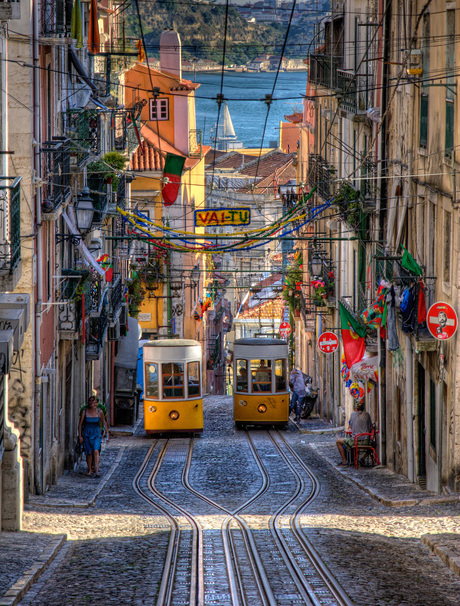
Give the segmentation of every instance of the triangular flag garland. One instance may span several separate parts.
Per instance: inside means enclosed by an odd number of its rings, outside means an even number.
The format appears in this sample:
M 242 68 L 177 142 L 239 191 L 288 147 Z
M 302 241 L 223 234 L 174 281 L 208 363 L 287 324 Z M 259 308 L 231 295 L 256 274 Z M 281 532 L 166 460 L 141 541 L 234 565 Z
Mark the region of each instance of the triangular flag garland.
M 345 307 L 341 302 L 340 305 L 340 316 L 342 339 L 346 363 L 348 368 L 363 358 L 365 351 L 365 339 L 366 331 L 365 327 L 361 326 L 348 310 Z
M 105 273 L 105 278 L 106 282 L 112 282 L 113 276 L 113 266 L 111 262 L 110 261 L 109 255 L 105 253 L 100 257 L 97 261 L 101 266 Z
M 167 153 L 165 163 L 163 174 L 163 185 L 162 194 L 164 205 L 169 206 L 173 204 L 177 198 L 179 191 L 181 179 L 181 176 L 185 161 L 185 157 L 179 156 L 173 154 Z

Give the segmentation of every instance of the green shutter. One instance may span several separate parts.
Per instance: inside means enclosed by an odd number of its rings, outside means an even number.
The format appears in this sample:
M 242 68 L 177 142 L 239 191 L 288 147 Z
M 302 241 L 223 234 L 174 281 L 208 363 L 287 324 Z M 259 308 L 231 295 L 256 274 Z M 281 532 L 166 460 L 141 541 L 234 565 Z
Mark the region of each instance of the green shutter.
M 424 93 L 421 93 L 420 100 L 420 131 L 419 133 L 420 137 L 419 146 L 423 148 L 427 148 L 428 130 L 428 94 Z

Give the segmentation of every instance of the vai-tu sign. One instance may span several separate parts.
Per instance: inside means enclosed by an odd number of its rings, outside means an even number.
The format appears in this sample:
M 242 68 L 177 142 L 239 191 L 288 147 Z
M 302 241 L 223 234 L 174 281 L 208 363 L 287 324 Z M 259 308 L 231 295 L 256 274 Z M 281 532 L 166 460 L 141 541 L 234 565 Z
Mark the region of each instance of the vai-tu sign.
M 227 226 L 249 225 L 251 221 L 251 210 L 248 208 L 220 208 L 218 209 L 211 209 L 195 210 L 195 227 Z

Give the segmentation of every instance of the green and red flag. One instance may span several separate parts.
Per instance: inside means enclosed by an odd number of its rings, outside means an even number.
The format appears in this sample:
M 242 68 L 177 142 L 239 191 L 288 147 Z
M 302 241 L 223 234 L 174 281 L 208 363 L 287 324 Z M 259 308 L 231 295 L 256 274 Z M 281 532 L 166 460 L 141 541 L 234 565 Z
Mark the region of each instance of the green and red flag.
M 365 340 L 366 328 L 361 325 L 346 308 L 341 302 L 340 305 L 340 317 L 342 337 L 345 358 L 347 367 L 350 368 L 354 364 L 358 362 L 363 358 L 365 351 Z
M 162 194 L 164 205 L 169 206 L 173 204 L 177 198 L 180 186 L 182 172 L 185 161 L 185 157 L 180 156 L 173 154 L 167 153 L 165 163 L 163 174 L 163 185 Z
M 113 265 L 110 260 L 109 255 L 105 253 L 96 261 L 100 263 L 101 267 L 105 273 L 105 278 L 106 282 L 112 282 L 113 276 Z

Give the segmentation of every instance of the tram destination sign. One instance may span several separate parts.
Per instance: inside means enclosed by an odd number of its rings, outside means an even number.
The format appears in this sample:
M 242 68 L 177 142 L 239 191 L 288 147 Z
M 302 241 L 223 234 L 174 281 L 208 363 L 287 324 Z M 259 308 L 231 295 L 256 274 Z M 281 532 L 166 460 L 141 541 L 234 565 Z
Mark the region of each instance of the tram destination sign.
M 335 352 L 338 348 L 339 344 L 338 336 L 331 332 L 327 331 L 322 333 L 318 339 L 318 347 L 321 352 L 327 354 L 331 354 Z
M 194 210 L 194 223 L 196 227 L 230 226 L 245 226 L 251 224 L 251 209 L 247 208 L 211 208 L 207 209 Z

